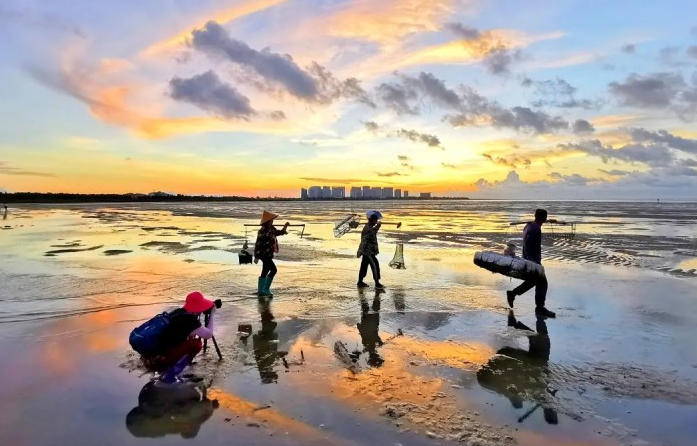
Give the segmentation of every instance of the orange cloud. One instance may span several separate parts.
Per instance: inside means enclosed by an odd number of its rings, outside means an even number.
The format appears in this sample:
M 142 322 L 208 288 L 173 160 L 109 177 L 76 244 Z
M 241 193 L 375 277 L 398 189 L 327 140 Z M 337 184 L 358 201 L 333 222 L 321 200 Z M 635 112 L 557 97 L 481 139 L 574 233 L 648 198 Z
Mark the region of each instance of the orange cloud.
M 224 24 L 283 3 L 288 0 L 251 0 L 246 2 L 229 7 L 221 11 L 206 14 L 205 18 L 199 19 L 192 23 L 176 34 L 152 45 L 145 49 L 141 54 L 143 57 L 153 57 L 172 50 L 185 44 L 190 36 L 193 29 L 202 28 L 207 22 L 211 20 Z
M 343 38 L 354 38 L 377 42 L 386 45 L 399 43 L 401 39 L 411 34 L 440 29 L 442 19 L 453 13 L 455 5 L 461 2 L 454 0 L 382 0 L 378 2 L 373 0 L 355 0 L 336 13 L 323 19 L 324 27 L 330 35 Z

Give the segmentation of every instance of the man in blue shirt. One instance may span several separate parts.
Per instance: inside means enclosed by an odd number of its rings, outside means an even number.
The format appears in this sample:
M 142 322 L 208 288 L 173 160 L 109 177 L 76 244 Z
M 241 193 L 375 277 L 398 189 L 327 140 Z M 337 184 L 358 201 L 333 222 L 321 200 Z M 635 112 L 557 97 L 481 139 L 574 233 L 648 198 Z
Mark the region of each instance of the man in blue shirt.
M 547 211 L 543 209 L 537 209 L 535 212 L 535 221 L 527 224 L 523 231 L 523 258 L 527 260 L 541 265 L 541 239 L 542 235 L 541 228 L 543 224 L 547 221 Z M 522 295 L 534 287 L 535 287 L 535 298 L 536 308 L 535 313 L 540 316 L 553 318 L 556 316 L 554 312 L 550 311 L 545 308 L 545 303 L 548 284 L 546 277 L 543 276 L 539 278 L 527 280 L 512 291 L 507 291 L 507 298 L 509 306 L 512 308 L 516 296 Z

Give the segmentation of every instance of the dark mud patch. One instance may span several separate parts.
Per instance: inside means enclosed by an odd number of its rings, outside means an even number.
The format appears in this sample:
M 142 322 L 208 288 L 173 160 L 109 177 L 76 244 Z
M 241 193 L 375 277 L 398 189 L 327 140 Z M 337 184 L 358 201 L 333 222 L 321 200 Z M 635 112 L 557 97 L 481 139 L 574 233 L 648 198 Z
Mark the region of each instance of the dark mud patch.
M 44 256 L 55 256 L 59 254 L 70 253 L 78 252 L 91 251 L 97 250 L 103 248 L 103 245 L 94 246 L 83 248 L 75 248 L 63 249 L 51 250 L 44 253 Z
M 155 249 L 165 253 L 171 253 L 175 254 L 187 252 L 190 248 L 188 245 L 178 242 L 152 241 L 138 245 L 144 249 Z
M 131 250 L 127 250 L 113 249 L 111 250 L 106 250 L 104 251 L 104 255 L 108 256 L 112 256 L 125 254 L 130 253 L 133 251 Z

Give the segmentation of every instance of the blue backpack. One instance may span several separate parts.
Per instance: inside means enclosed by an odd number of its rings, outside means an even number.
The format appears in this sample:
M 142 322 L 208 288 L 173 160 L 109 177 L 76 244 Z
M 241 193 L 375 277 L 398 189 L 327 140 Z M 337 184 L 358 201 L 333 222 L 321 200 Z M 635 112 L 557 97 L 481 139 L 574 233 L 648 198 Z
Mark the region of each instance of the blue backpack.
M 132 348 L 144 357 L 154 357 L 164 352 L 167 345 L 167 341 L 165 337 L 170 321 L 171 313 L 164 312 L 155 316 L 130 332 L 129 341 Z

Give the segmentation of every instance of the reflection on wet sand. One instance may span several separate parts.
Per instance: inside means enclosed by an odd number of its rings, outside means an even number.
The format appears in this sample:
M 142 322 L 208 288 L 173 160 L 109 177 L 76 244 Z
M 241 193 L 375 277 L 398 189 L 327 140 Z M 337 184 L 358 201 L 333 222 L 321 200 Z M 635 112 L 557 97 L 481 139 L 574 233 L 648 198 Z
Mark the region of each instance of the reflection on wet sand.
M 278 380 L 278 374 L 275 370 L 275 364 L 279 354 L 278 350 L 279 342 L 278 335 L 275 331 L 277 326 L 270 308 L 270 299 L 266 298 L 259 298 L 258 307 L 261 323 L 261 328 L 252 336 L 254 356 L 262 384 L 276 383 Z
M 138 405 L 127 414 L 125 423 L 128 430 L 133 436 L 150 438 L 163 437 L 170 434 L 179 435 L 183 438 L 193 438 L 197 436 L 201 426 L 211 417 L 215 409 L 219 406 L 217 400 L 207 398 L 207 391 L 204 386 L 186 382 L 172 385 L 163 384 L 156 381 L 150 381 L 143 387 L 138 396 Z
M 558 416 L 556 410 L 551 406 L 550 399 L 557 391 L 549 388 L 547 378 L 550 374 L 548 363 L 551 345 L 545 320 L 538 315 L 536 325 L 536 332 L 528 337 L 529 350 L 511 347 L 502 347 L 477 373 L 477 379 L 481 386 L 501 394 L 507 398 L 515 409 L 522 409 L 525 401 L 531 401 L 536 404 L 529 410 L 519 417 L 518 421 L 522 422 L 534 413 L 537 408 L 542 407 L 545 421 L 550 424 L 558 424 Z M 517 321 L 511 309 L 508 320 L 508 325 L 519 329 L 530 330 L 527 326 Z

